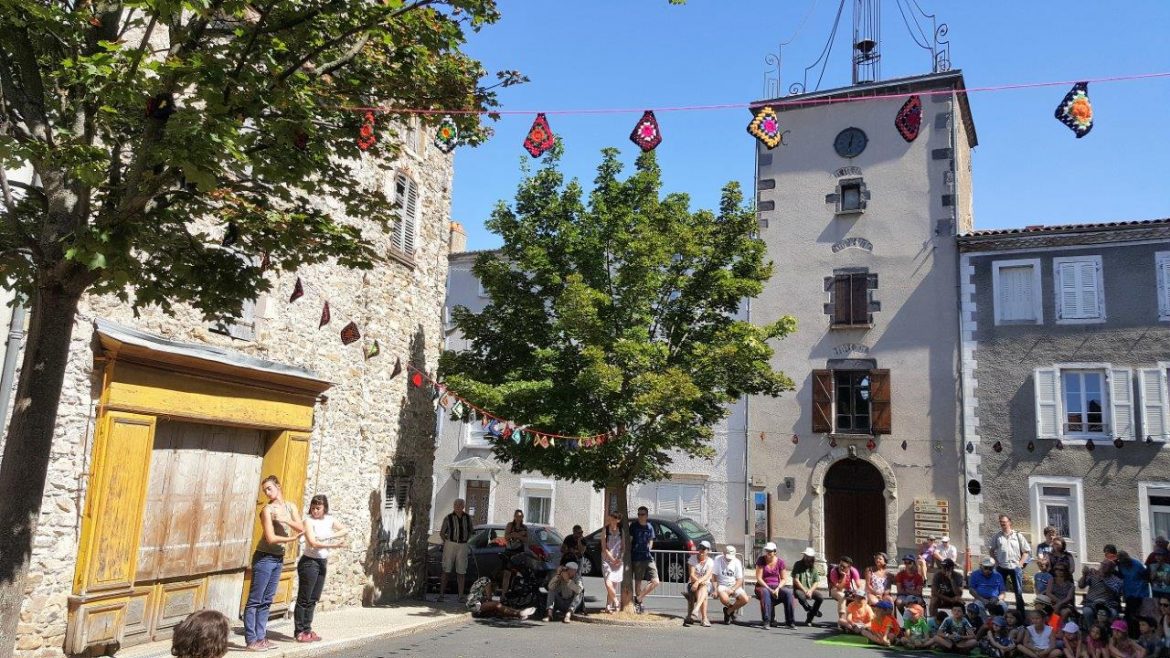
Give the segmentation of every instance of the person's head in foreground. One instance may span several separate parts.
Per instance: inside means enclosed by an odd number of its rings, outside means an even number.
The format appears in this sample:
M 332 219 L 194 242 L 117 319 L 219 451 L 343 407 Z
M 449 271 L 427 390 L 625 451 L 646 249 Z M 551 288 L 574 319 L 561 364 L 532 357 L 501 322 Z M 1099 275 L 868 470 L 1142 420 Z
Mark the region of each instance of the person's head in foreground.
M 229 622 L 226 616 L 216 610 L 202 610 L 191 614 L 176 627 L 172 639 L 171 654 L 179 658 L 221 658 L 228 652 Z

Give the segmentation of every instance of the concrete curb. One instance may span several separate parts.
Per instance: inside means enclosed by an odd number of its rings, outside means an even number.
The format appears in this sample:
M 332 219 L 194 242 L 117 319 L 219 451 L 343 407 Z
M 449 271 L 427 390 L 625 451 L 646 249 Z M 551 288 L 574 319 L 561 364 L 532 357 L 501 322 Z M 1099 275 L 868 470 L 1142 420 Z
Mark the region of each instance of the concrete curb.
M 268 654 L 278 658 L 294 658 L 315 655 L 329 651 L 337 651 L 379 640 L 385 640 L 413 635 L 417 633 L 430 631 L 466 623 L 472 619 L 470 613 L 465 613 L 423 622 L 403 628 L 390 628 L 357 636 L 336 640 L 325 640 L 320 642 L 308 643 Z

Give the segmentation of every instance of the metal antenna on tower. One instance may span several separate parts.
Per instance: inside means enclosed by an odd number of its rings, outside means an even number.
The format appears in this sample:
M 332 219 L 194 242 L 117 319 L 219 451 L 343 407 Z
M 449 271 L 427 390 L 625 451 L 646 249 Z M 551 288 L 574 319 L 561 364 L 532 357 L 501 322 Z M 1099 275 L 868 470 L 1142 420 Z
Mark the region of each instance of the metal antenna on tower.
M 861 83 L 875 82 L 880 79 L 880 36 L 881 32 L 880 17 L 880 0 L 854 0 L 853 25 L 852 81 L 854 85 Z

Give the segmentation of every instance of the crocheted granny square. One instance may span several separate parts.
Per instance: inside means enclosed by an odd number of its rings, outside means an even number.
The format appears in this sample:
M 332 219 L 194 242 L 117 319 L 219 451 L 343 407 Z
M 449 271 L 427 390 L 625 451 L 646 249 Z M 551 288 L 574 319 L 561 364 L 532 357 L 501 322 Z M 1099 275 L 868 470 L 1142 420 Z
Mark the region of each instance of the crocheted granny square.
M 373 112 L 366 112 L 359 130 L 359 135 L 357 139 L 357 145 L 360 150 L 365 151 L 375 145 L 377 138 L 375 132 L 375 116 Z
M 555 136 L 551 130 L 547 119 L 544 113 L 538 113 L 534 121 L 524 142 L 524 146 L 531 156 L 535 158 L 539 157 L 554 146 L 555 142 Z
M 781 144 L 783 140 L 783 133 L 780 129 L 779 118 L 775 111 L 768 105 L 759 110 L 747 127 L 747 131 L 759 140 L 770 150 Z
M 444 116 L 437 128 L 433 142 L 436 147 L 443 153 L 450 153 L 457 146 L 458 140 L 458 130 L 456 124 L 450 116 Z
M 1089 133 L 1093 126 L 1093 111 L 1087 93 L 1087 82 L 1078 82 L 1070 90 L 1056 109 L 1054 114 L 1057 119 L 1074 131 L 1077 138 L 1081 138 Z
M 652 150 L 662 142 L 662 138 L 659 125 L 653 112 L 648 110 L 642 116 L 635 126 L 630 135 L 630 139 L 644 151 L 648 151 Z
M 341 330 L 340 335 L 343 345 L 349 345 L 360 339 L 361 335 L 359 330 L 355 322 L 351 321 Z
M 919 95 L 912 95 L 903 105 L 897 114 L 895 120 L 895 127 L 906 142 L 913 142 L 917 137 L 920 130 L 922 118 L 922 103 Z

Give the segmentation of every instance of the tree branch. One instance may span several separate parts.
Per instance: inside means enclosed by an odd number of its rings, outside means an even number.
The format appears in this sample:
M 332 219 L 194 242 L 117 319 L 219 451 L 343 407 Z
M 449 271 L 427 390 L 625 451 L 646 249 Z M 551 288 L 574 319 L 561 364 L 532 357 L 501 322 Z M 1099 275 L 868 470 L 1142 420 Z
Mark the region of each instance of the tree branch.
M 323 65 L 317 72 L 318 77 L 322 77 L 331 73 L 351 62 L 362 50 L 366 46 L 370 39 L 369 33 L 366 33 L 349 49 L 343 55 L 336 59 Z

